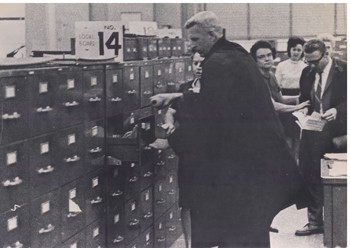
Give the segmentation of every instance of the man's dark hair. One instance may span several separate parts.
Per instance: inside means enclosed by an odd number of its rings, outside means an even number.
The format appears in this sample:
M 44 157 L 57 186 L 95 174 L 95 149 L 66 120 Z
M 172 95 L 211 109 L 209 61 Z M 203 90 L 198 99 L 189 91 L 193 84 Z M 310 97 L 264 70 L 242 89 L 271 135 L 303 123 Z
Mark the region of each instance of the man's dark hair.
M 253 46 L 251 47 L 250 52 L 251 56 L 253 57 L 255 61 L 257 61 L 256 54 L 257 50 L 262 48 L 266 48 L 271 50 L 273 57 L 275 60 L 276 51 L 274 47 L 273 47 L 269 41 L 264 40 L 260 40 L 256 42 L 255 42 Z
M 320 51 L 321 54 L 324 54 L 326 51 L 326 47 L 324 43 L 324 42 L 319 39 L 312 39 L 308 41 L 304 44 L 304 53 L 312 53 L 316 51 Z
M 299 44 L 303 47 L 304 43 L 305 45 L 305 40 L 301 37 L 296 36 L 292 36 L 288 39 L 287 46 L 287 52 L 289 57 L 291 57 L 291 51 L 290 53 L 291 48 L 295 47 Z M 305 55 L 302 53 L 301 57 L 302 57 Z

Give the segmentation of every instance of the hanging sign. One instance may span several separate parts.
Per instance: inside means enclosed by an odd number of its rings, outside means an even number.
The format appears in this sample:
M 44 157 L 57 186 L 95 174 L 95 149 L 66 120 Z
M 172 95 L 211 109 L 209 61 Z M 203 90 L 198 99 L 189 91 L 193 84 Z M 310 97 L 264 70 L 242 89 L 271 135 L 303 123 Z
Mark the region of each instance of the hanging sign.
M 113 22 L 95 21 L 90 22 L 75 22 L 75 35 L 76 39 L 75 46 L 76 56 L 81 59 L 92 60 L 99 60 L 110 59 L 114 58 L 114 61 L 119 62 L 123 62 L 123 27 L 121 22 Z

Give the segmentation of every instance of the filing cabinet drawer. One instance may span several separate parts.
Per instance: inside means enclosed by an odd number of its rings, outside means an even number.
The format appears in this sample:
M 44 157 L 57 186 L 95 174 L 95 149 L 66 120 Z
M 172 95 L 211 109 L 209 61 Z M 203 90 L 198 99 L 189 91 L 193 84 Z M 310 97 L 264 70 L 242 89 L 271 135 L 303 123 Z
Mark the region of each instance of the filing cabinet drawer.
M 116 208 L 112 209 L 108 209 L 107 220 L 107 237 L 108 247 L 118 248 L 122 248 L 126 247 L 125 232 L 126 228 L 124 208 L 124 204 L 119 204 Z
M 164 51 L 163 51 L 164 53 L 164 57 L 171 57 L 171 40 L 168 38 L 163 38 L 163 43 Z
M 140 235 L 138 239 L 138 246 L 142 248 L 153 248 L 154 235 L 153 228 L 149 228 Z
M 101 218 L 90 225 L 86 228 L 86 248 L 102 248 L 106 247 L 106 237 L 105 222 L 105 218 Z
M 148 64 L 146 61 L 140 68 L 140 78 L 141 76 L 140 85 L 141 91 L 140 102 L 141 108 L 144 107 L 148 106 L 150 105 L 150 101 L 149 99 L 153 94 L 153 66 Z
M 62 128 L 75 125 L 82 122 L 84 117 L 83 94 L 83 88 L 82 75 L 81 68 L 76 68 L 73 67 L 69 68 L 62 68 L 58 70 L 59 90 L 57 93 L 58 98 L 58 102 L 59 114 L 57 117 L 58 118 L 59 128 Z
M 84 154 L 83 150 L 85 145 L 85 142 L 82 131 L 83 129 L 83 125 L 79 125 L 74 127 L 61 130 L 57 133 L 58 137 L 59 146 L 58 163 L 60 164 L 62 173 L 61 174 L 61 184 L 69 182 L 81 176 L 85 173 L 84 162 Z
M 0 194 L 1 198 L 0 205 L 0 213 L 8 210 L 15 205 L 21 205 L 28 201 L 29 189 L 29 167 L 28 150 L 26 141 L 11 144 L 0 148 Z
M 140 164 L 137 162 L 123 162 L 123 167 L 122 171 L 124 175 L 123 177 L 125 181 L 124 182 L 124 189 L 125 199 L 127 200 L 133 197 L 135 197 L 140 190 Z
M 164 124 L 164 120 L 165 114 L 168 108 L 167 106 L 166 108 L 157 110 L 155 114 L 155 138 L 160 138 L 164 139 L 167 138 L 166 129 L 165 129 L 161 126 Z
M 148 150 L 143 149 L 141 152 L 141 156 L 140 160 L 141 162 L 140 171 L 141 169 L 140 180 L 141 180 L 140 185 L 141 190 L 142 190 L 148 187 L 153 183 L 154 175 L 154 167 L 155 151 L 154 149 Z
M 152 187 L 150 187 L 145 190 L 141 192 L 139 202 L 140 202 L 141 216 L 141 233 L 153 224 L 153 196 Z
M 124 185 L 123 183 L 125 179 L 123 178 L 124 174 L 122 171 L 121 166 L 109 166 L 107 170 L 107 178 L 108 188 L 107 186 L 108 194 L 108 207 L 110 208 L 114 208 L 121 204 L 123 204 L 124 200 Z
M 183 52 L 183 40 L 181 39 L 175 38 L 170 39 L 171 41 L 171 55 L 174 56 L 181 56 Z
M 156 181 L 155 180 L 154 189 L 154 213 L 155 219 L 157 219 L 166 212 L 166 211 L 169 207 L 167 192 L 166 183 L 164 179 L 160 179 Z
M 124 68 L 123 75 L 124 75 L 123 86 L 124 96 L 123 94 L 124 104 L 124 110 L 134 110 L 140 107 L 140 83 L 139 66 L 136 66 L 132 64 L 125 64 L 123 70 Z
M 59 190 L 55 190 L 42 196 L 39 198 L 31 202 L 31 239 L 32 247 L 41 247 L 45 248 L 54 247 L 60 243 L 61 239 L 61 225 L 59 199 Z
M 34 198 L 52 190 L 59 186 L 60 170 L 61 168 L 57 161 L 58 145 L 57 140 L 55 135 L 51 133 L 52 134 L 43 135 L 35 138 L 29 139 L 29 152 L 30 160 L 29 164 L 30 172 L 30 184 L 31 198 Z
M 148 57 L 148 39 L 150 38 L 146 37 L 137 37 L 138 48 L 139 54 L 138 59 L 147 59 Z
M 121 66 L 107 65 L 106 68 L 106 107 L 107 115 L 108 117 L 122 113 L 123 109 L 124 102 L 123 97 L 123 70 Z
M 165 216 L 162 216 L 155 222 L 154 227 L 154 247 L 157 248 L 165 248 L 166 246 L 166 225 Z
M 133 240 L 140 234 L 141 226 L 141 212 L 139 199 L 135 197 L 131 199 L 125 203 L 125 215 L 126 225 L 125 238 L 127 243 L 128 243 Z
M 155 129 L 154 127 L 155 123 L 154 118 L 155 117 L 151 116 L 147 118 L 140 119 L 140 124 L 139 122 L 140 128 L 140 144 L 144 149 L 148 149 L 146 148 L 145 147 L 155 141 Z
M 28 114 L 29 110 L 28 100 L 29 102 L 28 91 L 28 77 L 24 76 L 14 76 L 12 77 L 8 77 L 0 78 L 0 88 L 1 86 L 0 100 L 1 110 L 2 108 L 0 127 L 2 131 L 2 137 L 1 144 L 6 144 L 11 142 L 20 140 L 28 137 L 29 135 L 27 128 L 29 124 L 29 118 Z
M 133 111 L 131 112 L 127 112 L 121 115 L 116 116 L 108 119 L 107 122 L 107 135 L 109 144 L 116 144 L 116 145 L 120 144 L 124 145 L 125 144 L 138 144 L 138 138 L 139 132 L 138 134 L 139 127 L 138 123 L 139 117 L 139 111 Z
M 153 37 L 150 37 L 148 41 L 148 58 L 153 59 L 153 58 L 157 58 L 158 57 L 157 42 L 157 38 Z
M 166 85 L 166 92 L 173 92 L 176 90 L 175 77 L 175 69 L 174 60 L 170 59 L 166 59 L 164 64 L 165 68 L 164 78 Z
M 99 170 L 88 174 L 85 178 L 85 195 L 86 217 L 86 225 L 87 225 L 100 218 L 104 216 L 106 207 L 105 190 L 105 179 L 104 175 L 103 170 Z
M 177 198 L 178 195 L 177 190 L 178 192 L 177 185 L 177 174 L 174 170 L 173 172 L 169 172 L 167 176 L 166 177 L 166 184 L 167 198 L 169 206 L 173 205 L 178 199 Z
M 139 159 L 140 150 L 139 146 L 135 145 L 109 145 L 108 148 L 108 155 L 115 157 L 123 161 L 138 161 Z
M 104 115 L 104 93 L 103 95 L 104 87 L 104 75 L 102 66 L 83 66 L 83 92 L 84 96 L 85 114 L 85 120 L 93 120 L 102 119 Z
M 166 51 L 166 47 L 164 43 L 163 38 L 159 38 L 158 40 L 157 38 L 157 46 L 158 54 L 159 58 L 161 58 L 165 57 Z
M 154 91 L 153 89 L 154 94 L 165 93 L 167 89 L 165 88 L 167 87 L 165 77 L 165 65 L 164 61 L 160 61 L 159 64 L 155 64 L 154 67 Z
M 137 60 L 139 56 L 138 53 L 138 47 L 137 38 L 135 37 L 124 37 L 124 50 L 123 57 L 124 61 Z
M 185 68 L 185 82 L 187 82 L 193 80 L 194 76 L 193 74 L 192 63 L 191 58 L 184 58 Z
M 181 225 L 181 221 L 179 211 L 174 205 L 167 213 L 166 216 L 166 247 L 171 247 L 172 244 L 181 236 L 182 232 Z
M 176 70 L 175 77 L 175 81 L 177 84 L 178 85 L 185 83 L 185 62 L 183 60 L 179 60 L 175 62 L 175 72 Z M 177 92 L 179 90 L 178 86 L 177 88 Z
M 58 88 L 58 84 L 57 69 L 41 69 L 43 70 L 33 72 L 33 76 L 29 77 L 30 101 L 29 107 L 30 129 L 30 135 L 33 136 L 40 134 L 43 134 L 56 129 L 58 126 L 57 116 L 59 115 L 57 96 Z
M 72 237 L 68 240 L 64 242 L 64 243 L 57 247 L 64 248 L 85 248 L 86 246 L 85 234 L 85 230 L 80 232 L 79 233 Z
M 94 121 L 86 123 L 85 124 L 85 133 L 84 131 L 85 138 L 86 160 L 85 166 L 88 167 L 88 171 L 98 169 L 103 167 L 104 161 L 105 148 L 104 145 L 104 121 L 102 120 L 97 120 L 99 121 Z
M 81 178 L 61 187 L 61 205 L 62 203 L 61 212 L 62 228 L 61 232 L 63 241 L 68 239 L 81 230 L 82 230 L 85 225 L 85 214 L 86 212 L 84 194 L 86 189 L 84 187 L 83 179 Z
M 29 233 L 30 228 L 28 218 L 29 220 L 29 206 L 25 205 L 18 208 L 14 209 L 16 210 L 6 212 L 0 215 L 0 247 L 30 247 L 30 231 Z

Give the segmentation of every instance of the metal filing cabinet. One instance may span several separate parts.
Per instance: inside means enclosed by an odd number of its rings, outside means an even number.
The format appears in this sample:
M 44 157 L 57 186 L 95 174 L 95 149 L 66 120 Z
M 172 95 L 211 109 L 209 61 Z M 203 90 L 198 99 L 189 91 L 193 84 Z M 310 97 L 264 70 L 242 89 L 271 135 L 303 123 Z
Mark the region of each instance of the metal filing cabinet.
M 145 231 L 148 228 L 153 224 L 153 192 L 152 187 L 150 187 L 141 192 L 139 201 L 140 203 L 140 209 L 141 213 L 140 214 L 141 218 L 140 222 L 141 220 L 140 226 L 141 224 L 141 232 Z
M 158 57 L 157 44 L 158 42 L 156 37 L 150 37 L 148 41 L 148 58 L 153 59 Z
M 165 93 L 166 91 L 166 80 L 164 79 L 165 69 L 165 65 L 164 60 L 162 60 L 160 61 L 154 65 L 154 74 L 153 72 L 154 78 L 154 91 L 153 89 L 154 94 Z
M 118 248 L 122 248 L 126 247 L 127 241 L 126 243 L 125 237 L 126 227 L 124 209 L 124 202 L 123 200 L 120 204 L 114 205 L 114 209 L 109 208 L 108 210 L 107 219 L 107 241 L 108 247 Z
M 107 247 L 105 236 L 106 238 L 105 218 L 100 218 L 100 219 L 94 222 L 88 226 L 86 228 L 86 248 L 102 248 Z
M 26 141 L 21 141 L 4 146 L 0 148 L 0 194 L 1 198 L 0 205 L 0 213 L 7 211 L 15 206 L 20 206 L 27 202 L 28 202 L 29 190 L 29 186 L 28 149 Z
M 123 56 L 124 61 L 126 61 L 137 60 L 139 57 L 138 45 L 137 38 L 135 37 L 124 37 L 124 51 Z
M 157 248 L 165 248 L 166 246 L 166 221 L 165 216 L 159 218 L 158 219 L 154 224 L 154 247 Z
M 124 207 L 125 213 L 125 218 L 126 224 L 125 237 L 126 243 L 129 243 L 137 237 L 138 237 L 141 231 L 140 220 L 141 222 L 141 210 L 140 205 L 139 198 L 140 197 L 136 196 L 125 202 L 125 209 Z
M 165 67 L 164 80 L 166 84 L 166 92 L 172 92 L 176 91 L 175 74 L 175 65 L 174 60 L 170 59 L 167 59 L 165 62 Z
M 27 82 L 29 74 L 27 71 L 11 72 L 6 72 L 0 73 L 0 103 L 2 111 L 1 114 L 0 131 L 1 129 L 0 138 L 1 136 L 0 145 L 9 143 L 10 142 L 17 141 L 28 137 L 29 133 L 27 127 L 29 126 L 28 107 L 29 98 L 28 89 L 28 84 Z
M 59 195 L 59 189 L 56 190 L 41 196 L 30 203 L 31 217 L 31 241 L 32 247 L 41 247 L 45 248 L 54 247 L 58 245 L 61 241 L 61 223 Z
M 98 169 L 103 167 L 104 163 L 105 148 L 105 144 L 104 120 L 96 120 L 98 121 L 85 122 L 85 128 L 84 135 L 86 156 L 85 157 L 85 171 L 89 171 Z

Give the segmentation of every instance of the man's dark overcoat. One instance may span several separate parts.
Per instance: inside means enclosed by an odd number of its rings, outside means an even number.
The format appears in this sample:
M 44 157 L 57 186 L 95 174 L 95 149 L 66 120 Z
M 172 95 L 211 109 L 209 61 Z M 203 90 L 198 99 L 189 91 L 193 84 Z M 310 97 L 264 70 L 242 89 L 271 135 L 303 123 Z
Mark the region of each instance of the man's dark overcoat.
M 186 126 L 187 139 L 184 143 L 183 149 L 190 151 L 187 159 L 193 163 L 194 172 L 191 176 L 193 195 L 191 206 L 192 232 L 193 244 L 199 247 L 220 245 L 233 245 L 233 247 L 269 247 L 269 227 L 273 218 L 282 208 L 295 202 L 290 201 L 300 189 L 301 179 L 296 166 L 286 144 L 283 129 L 274 110 L 269 92 L 260 72 L 251 56 L 239 45 L 221 38 L 213 47 L 202 63 L 203 72 L 201 80 L 201 90 L 199 94 L 186 93 L 183 100 L 195 105 L 194 120 L 191 125 Z

